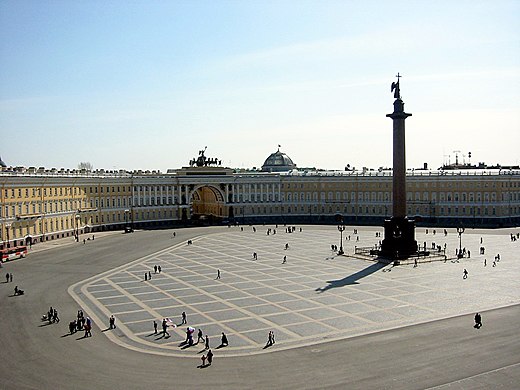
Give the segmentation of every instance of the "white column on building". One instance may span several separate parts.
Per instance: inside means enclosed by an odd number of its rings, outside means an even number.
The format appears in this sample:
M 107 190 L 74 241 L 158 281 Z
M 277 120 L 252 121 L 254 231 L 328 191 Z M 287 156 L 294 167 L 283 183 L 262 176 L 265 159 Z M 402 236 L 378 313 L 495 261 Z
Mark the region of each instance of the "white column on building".
M 254 196 L 255 202 L 259 201 L 257 199 L 258 187 L 257 183 L 254 183 Z
M 224 203 L 228 203 L 229 197 L 229 184 L 225 184 L 225 198 Z
M 163 186 L 162 184 L 159 188 L 159 195 L 160 199 L 159 204 L 161 205 L 165 204 L 163 202 Z

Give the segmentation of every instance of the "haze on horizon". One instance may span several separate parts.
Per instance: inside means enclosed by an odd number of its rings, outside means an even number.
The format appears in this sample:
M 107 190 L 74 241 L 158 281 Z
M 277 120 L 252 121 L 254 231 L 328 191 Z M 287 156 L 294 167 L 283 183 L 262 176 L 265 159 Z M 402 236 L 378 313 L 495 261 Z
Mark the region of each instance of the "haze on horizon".
M 392 111 L 393 97 L 389 89 L 398 71 L 402 74 L 401 89 L 406 111 L 414 115 L 406 120 L 407 167 L 440 167 L 456 149 L 462 154 L 472 153 L 471 163 L 520 165 L 520 1 L 298 1 L 172 1 L 158 2 L 113 0 L 88 2 L 7 0 L 0 2 L 0 157 L 10 166 L 35 166 L 76 168 L 79 162 L 88 161 L 96 168 L 162 170 L 184 166 L 207 145 L 207 156 L 219 158 L 226 167 L 258 167 L 280 145 L 298 166 L 343 170 L 345 166 L 392 167 L 392 121 L 384 116 Z

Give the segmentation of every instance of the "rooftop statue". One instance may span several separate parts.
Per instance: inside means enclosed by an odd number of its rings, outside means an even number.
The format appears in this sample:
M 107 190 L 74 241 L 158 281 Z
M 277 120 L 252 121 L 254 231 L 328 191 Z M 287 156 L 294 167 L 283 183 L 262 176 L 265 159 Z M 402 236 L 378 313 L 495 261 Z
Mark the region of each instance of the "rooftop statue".
M 391 87 L 391 92 L 394 92 L 394 98 L 399 99 L 401 99 L 400 93 L 399 78 L 402 77 L 398 72 L 397 78 L 397 82 L 392 82 Z M 394 91 L 395 89 L 395 93 Z
M 207 148 L 207 145 L 204 149 L 199 151 L 199 155 L 198 158 L 193 158 L 189 163 L 190 166 L 205 167 L 205 166 L 216 165 L 220 166 L 222 162 L 223 161 L 216 159 L 218 158 L 207 158 L 204 154 Z

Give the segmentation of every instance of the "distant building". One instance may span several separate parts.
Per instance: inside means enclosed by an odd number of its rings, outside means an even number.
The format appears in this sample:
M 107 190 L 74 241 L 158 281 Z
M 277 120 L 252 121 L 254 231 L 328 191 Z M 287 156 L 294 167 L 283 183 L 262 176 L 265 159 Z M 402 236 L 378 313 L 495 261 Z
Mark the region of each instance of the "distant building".
M 278 150 L 266 159 L 261 172 L 255 171 L 244 172 L 222 167 L 218 159 L 207 159 L 207 163 L 171 170 L 164 174 L 159 171 L 128 171 L 51 169 L 0 166 L 0 246 L 39 242 L 65 237 L 78 236 L 90 232 L 119 229 L 211 223 L 259 223 L 263 222 L 284 223 L 337 223 L 340 216 L 346 224 L 369 224 L 381 226 L 384 219 L 391 216 L 392 171 L 387 169 L 334 171 L 314 170 L 300 171 L 288 156 Z M 497 227 L 520 226 L 520 167 L 488 167 L 480 165 L 450 169 L 429 170 L 425 168 L 407 171 L 407 214 L 421 224 L 431 226 L 455 226 L 461 223 L 468 227 Z

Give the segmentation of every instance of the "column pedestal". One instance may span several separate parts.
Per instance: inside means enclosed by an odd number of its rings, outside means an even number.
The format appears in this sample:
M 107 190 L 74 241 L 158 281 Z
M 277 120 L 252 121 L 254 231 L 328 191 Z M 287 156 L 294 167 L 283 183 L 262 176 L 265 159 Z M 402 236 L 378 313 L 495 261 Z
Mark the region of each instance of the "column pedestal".
M 415 221 L 404 217 L 393 217 L 390 219 L 384 221 L 384 239 L 381 246 L 380 256 L 385 258 L 394 259 L 404 259 L 410 257 L 412 254 L 416 254 L 418 250 L 417 242 L 415 239 Z

